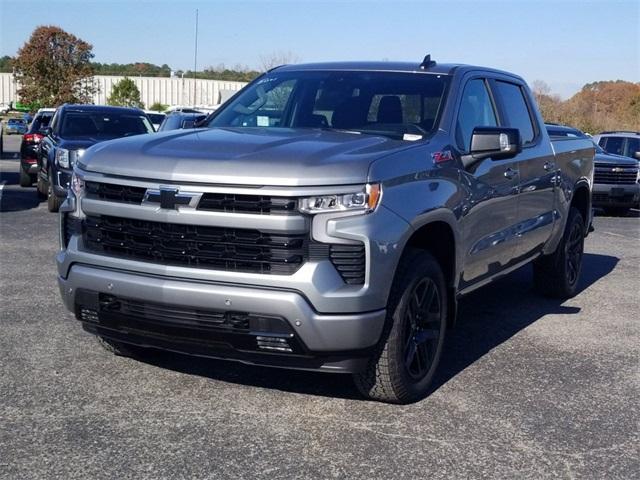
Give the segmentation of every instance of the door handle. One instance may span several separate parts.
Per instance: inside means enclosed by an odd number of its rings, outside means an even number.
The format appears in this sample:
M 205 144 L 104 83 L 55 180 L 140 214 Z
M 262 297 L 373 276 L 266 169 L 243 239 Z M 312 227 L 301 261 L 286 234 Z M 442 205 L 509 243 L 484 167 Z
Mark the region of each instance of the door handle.
M 553 162 L 545 162 L 543 166 L 544 170 L 546 171 L 550 171 L 554 169 L 555 167 L 555 163 Z
M 518 174 L 517 170 L 515 170 L 511 168 L 507 168 L 504 173 L 504 177 L 508 179 L 513 179 Z

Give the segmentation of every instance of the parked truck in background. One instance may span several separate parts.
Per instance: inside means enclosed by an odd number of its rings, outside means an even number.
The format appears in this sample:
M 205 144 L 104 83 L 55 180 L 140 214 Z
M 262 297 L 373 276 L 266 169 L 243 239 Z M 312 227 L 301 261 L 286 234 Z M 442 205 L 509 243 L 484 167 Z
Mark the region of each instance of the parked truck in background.
M 422 63 L 336 63 L 283 66 L 262 75 L 207 119 L 205 127 L 106 142 L 87 150 L 76 162 L 69 195 L 61 209 L 58 281 L 65 304 L 106 349 L 119 354 L 141 355 L 155 348 L 271 366 L 352 374 L 360 391 L 369 398 L 400 403 L 415 401 L 427 394 L 442 352 L 446 331 L 454 322 L 459 298 L 533 261 L 533 284 L 544 294 L 567 299 L 578 292 L 584 241 L 590 227 L 594 144 L 583 138 L 550 139 L 526 83 L 516 75 L 482 67 L 437 64 L 427 57 Z

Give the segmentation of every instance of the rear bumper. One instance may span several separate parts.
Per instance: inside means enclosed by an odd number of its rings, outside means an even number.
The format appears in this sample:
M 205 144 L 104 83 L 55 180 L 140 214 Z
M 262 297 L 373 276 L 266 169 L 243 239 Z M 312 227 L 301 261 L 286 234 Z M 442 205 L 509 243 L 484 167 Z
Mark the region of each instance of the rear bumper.
M 367 357 L 379 339 L 385 319 L 385 310 L 352 314 L 320 314 L 314 311 L 306 299 L 298 292 L 189 281 L 109 270 L 76 264 L 71 269 L 67 278 L 57 277 L 64 304 L 83 322 L 84 328 L 93 333 L 129 343 L 209 357 L 230 359 L 255 364 L 326 371 L 347 372 L 357 371 L 364 367 Z M 186 324 L 183 311 L 217 312 L 228 318 L 245 315 L 254 318 L 279 318 L 286 328 L 275 331 L 264 323 L 252 323 L 248 330 L 241 332 L 222 331 L 216 326 L 207 326 L 198 318 L 198 325 Z M 151 306 L 141 307 L 141 311 L 162 312 L 143 319 L 122 314 L 116 317 L 101 310 L 93 299 L 106 297 L 135 298 L 136 302 Z M 258 336 L 278 336 L 287 340 L 292 346 L 291 353 L 263 352 L 257 345 Z M 99 312 L 95 317 L 81 315 L 82 307 Z M 191 323 L 194 317 L 192 312 L 188 319 Z
M 633 207 L 640 204 L 640 185 L 639 183 L 625 185 L 613 184 L 593 184 L 592 202 L 594 206 L 604 207 L 608 206 L 615 207 Z

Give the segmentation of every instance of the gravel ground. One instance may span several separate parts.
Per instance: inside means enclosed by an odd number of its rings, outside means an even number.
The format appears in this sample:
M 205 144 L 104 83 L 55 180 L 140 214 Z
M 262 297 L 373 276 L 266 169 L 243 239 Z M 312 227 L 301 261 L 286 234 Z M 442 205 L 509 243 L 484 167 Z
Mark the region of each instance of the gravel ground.
M 360 400 L 348 377 L 284 371 L 162 353 L 144 361 L 115 357 L 102 350 L 62 306 L 57 289 L 53 256 L 57 248 L 56 217 L 37 201 L 35 190 L 17 186 L 17 137 L 5 137 L 5 154 L 1 164 L 0 255 L 0 478 L 362 478 L 640 478 L 639 423 L 640 218 L 637 211 L 627 218 L 596 217 L 594 233 L 587 240 L 581 293 L 566 303 L 541 298 L 531 291 L 530 270 L 525 268 L 463 300 L 458 325 L 447 337 L 444 356 L 432 395 L 410 406 L 393 406 Z

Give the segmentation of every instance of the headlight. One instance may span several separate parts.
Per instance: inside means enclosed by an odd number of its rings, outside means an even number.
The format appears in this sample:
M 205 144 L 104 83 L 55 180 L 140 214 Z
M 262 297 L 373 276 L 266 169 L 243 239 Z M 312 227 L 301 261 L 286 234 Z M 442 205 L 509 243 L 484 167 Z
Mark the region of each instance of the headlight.
M 70 185 L 71 189 L 76 196 L 79 196 L 84 192 L 85 184 L 84 180 L 80 177 L 74 172 L 72 175 L 71 181 Z
M 56 163 L 61 167 L 65 168 L 69 168 L 70 167 L 69 160 L 69 151 L 65 149 L 61 148 L 56 149 L 55 157 Z
M 74 150 L 69 150 L 61 148 L 56 149 L 56 161 L 60 167 L 65 168 L 72 168 L 76 163 L 83 155 L 85 151 L 84 149 Z
M 360 211 L 364 213 L 370 213 L 375 209 L 379 202 L 381 195 L 381 188 L 380 184 L 367 184 L 362 190 L 344 194 L 337 194 L 316 196 L 299 199 L 299 211 L 310 214 L 335 212 L 350 211 Z

